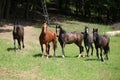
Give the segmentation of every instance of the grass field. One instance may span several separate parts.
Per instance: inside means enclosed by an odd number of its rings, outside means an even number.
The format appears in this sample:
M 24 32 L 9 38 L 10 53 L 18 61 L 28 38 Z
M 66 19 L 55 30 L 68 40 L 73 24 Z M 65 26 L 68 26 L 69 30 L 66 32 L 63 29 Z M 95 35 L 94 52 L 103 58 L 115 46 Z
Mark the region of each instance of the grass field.
M 96 58 L 95 49 L 93 56 L 82 58 L 84 57 L 78 58 L 76 57 L 79 53 L 78 47 L 75 45 L 74 44 L 66 45 L 65 49 L 65 53 L 67 57 L 63 59 L 61 56 L 62 55 L 61 48 L 58 41 L 57 54 L 58 57 L 50 57 L 49 59 L 43 58 L 41 58 L 41 50 L 38 39 L 41 29 L 42 28 L 35 27 L 31 29 L 33 29 L 34 33 L 30 36 L 31 38 L 31 40 L 33 40 L 32 38 L 34 38 L 34 41 L 31 41 L 26 38 L 25 45 L 29 46 L 24 49 L 16 51 L 15 53 L 13 49 L 13 44 L 12 37 L 6 38 L 1 38 L 0 36 L 0 80 L 120 80 L 120 61 L 119 63 L 120 57 L 119 51 L 120 45 L 120 35 L 110 37 L 111 40 L 110 45 L 110 49 L 109 60 L 104 62 L 97 61 L 97 56 Z M 99 28 L 99 32 L 102 34 L 106 32 L 106 31 L 110 31 L 112 30 L 110 26 L 104 25 L 87 23 L 75 21 L 68 21 L 64 22 L 57 22 L 62 25 L 65 30 L 70 31 L 82 31 L 84 30 L 84 26 L 89 26 L 91 31 L 92 31 L 93 26 L 95 28 Z M 53 51 L 51 48 L 50 55 L 52 56 Z M 50 28 L 55 31 L 55 29 L 54 27 Z M 12 35 L 12 31 L 10 31 L 9 34 Z M 2 33 L 4 32 L 0 32 L 0 34 Z M 38 42 L 33 42 L 36 41 Z

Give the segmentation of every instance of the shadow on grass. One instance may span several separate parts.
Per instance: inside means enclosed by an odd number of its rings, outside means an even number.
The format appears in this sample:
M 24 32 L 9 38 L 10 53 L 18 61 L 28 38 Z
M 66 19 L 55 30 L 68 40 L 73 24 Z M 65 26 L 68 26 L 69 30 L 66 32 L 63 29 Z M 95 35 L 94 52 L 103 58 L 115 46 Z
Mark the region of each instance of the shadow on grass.
M 63 58 L 61 55 L 57 56 L 49 55 L 49 58 Z M 37 57 L 42 57 L 42 53 L 39 53 L 32 56 L 36 58 Z M 70 56 L 65 56 L 65 58 L 70 58 Z M 43 56 L 46 57 L 46 54 Z
M 63 55 L 60 55 L 55 57 L 59 58 L 63 58 L 62 56 Z M 65 56 L 64 58 L 71 58 L 70 57 L 70 56 Z
M 94 58 L 88 58 L 90 59 L 85 59 L 85 61 L 98 61 L 98 59 Z
M 7 48 L 8 53 L 10 51 L 16 51 L 21 49 L 17 48 L 16 49 L 16 50 L 13 48 Z
M 14 48 L 7 48 L 7 51 L 14 51 Z
M 32 56 L 36 58 L 37 57 L 42 57 L 42 53 L 39 53 Z M 49 58 L 54 57 L 54 56 L 49 55 Z M 46 57 L 46 55 L 43 56 Z
M 42 54 L 40 53 L 33 55 L 33 57 L 42 57 Z

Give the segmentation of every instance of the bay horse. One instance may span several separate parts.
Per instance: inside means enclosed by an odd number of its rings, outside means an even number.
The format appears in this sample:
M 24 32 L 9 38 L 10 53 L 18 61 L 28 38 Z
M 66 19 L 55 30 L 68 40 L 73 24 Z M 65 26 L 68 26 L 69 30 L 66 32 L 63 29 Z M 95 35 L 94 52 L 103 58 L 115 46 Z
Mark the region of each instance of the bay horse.
M 41 46 L 42 53 L 42 57 L 44 57 L 44 55 L 43 50 L 44 52 L 43 44 L 45 44 L 46 48 L 46 53 L 47 59 L 49 55 L 50 45 L 49 43 L 52 42 L 53 43 L 54 55 L 55 56 L 56 56 L 56 52 L 57 42 L 56 35 L 52 30 L 48 29 L 47 23 L 44 21 L 42 25 L 42 29 L 41 33 L 39 37 L 39 41 Z
M 76 32 L 67 32 L 64 30 L 63 29 L 60 25 L 56 25 L 56 32 L 58 39 L 59 42 L 61 46 L 62 50 L 62 57 L 64 58 L 65 57 L 64 50 L 65 44 L 68 44 L 75 43 L 79 48 L 80 53 L 78 57 L 80 57 L 82 52 L 83 52 L 82 39 L 83 41 L 83 34 L 79 32 L 74 31 Z
M 105 58 L 107 61 L 108 59 L 108 53 L 110 50 L 109 44 L 110 42 L 110 38 L 108 36 L 104 35 L 99 35 L 98 33 L 98 29 L 94 29 L 93 27 L 93 38 L 96 50 L 96 53 L 99 61 L 99 57 L 98 48 L 100 48 L 100 51 L 101 61 L 104 61 L 102 55 L 102 50 L 104 50 Z
M 86 50 L 87 56 L 88 58 L 89 55 L 89 51 L 91 47 L 91 55 L 93 55 L 93 41 L 94 43 L 93 38 L 93 34 L 89 34 L 89 29 L 86 25 L 84 31 L 84 45 Z
M 16 39 L 18 43 L 18 49 L 21 49 L 21 40 L 22 42 L 22 47 L 24 48 L 25 47 L 24 44 L 24 28 L 20 25 L 18 25 L 18 22 L 14 22 L 13 35 L 14 45 L 14 49 L 16 52 Z

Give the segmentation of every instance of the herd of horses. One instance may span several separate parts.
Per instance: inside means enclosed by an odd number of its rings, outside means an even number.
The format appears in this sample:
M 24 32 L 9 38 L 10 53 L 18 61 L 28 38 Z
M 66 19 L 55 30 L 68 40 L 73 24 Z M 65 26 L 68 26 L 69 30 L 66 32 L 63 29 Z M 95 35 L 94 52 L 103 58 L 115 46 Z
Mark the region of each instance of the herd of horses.
M 54 54 L 52 55 L 56 56 L 57 40 L 57 38 L 59 42 L 62 49 L 62 56 L 64 59 L 65 55 L 64 49 L 66 44 L 70 44 L 75 43 L 79 48 L 79 53 L 78 57 L 81 57 L 81 54 L 84 50 L 84 46 L 83 48 L 82 43 L 84 40 L 84 44 L 86 51 L 87 54 L 86 55 L 88 58 L 89 54 L 90 47 L 92 49 L 91 51 L 91 55 L 93 55 L 93 44 L 95 45 L 96 53 L 96 54 L 98 58 L 98 61 L 99 59 L 100 61 L 99 56 L 101 57 L 101 61 L 108 60 L 108 52 L 110 51 L 110 47 L 109 46 L 110 40 L 108 36 L 104 35 L 99 35 L 98 30 L 97 28 L 93 28 L 93 31 L 90 35 L 89 32 L 89 27 L 86 26 L 84 30 L 84 32 L 77 32 L 79 31 L 69 32 L 65 31 L 60 25 L 56 25 L 56 32 L 53 31 L 48 28 L 47 22 L 44 21 L 41 26 L 42 30 L 39 37 L 39 40 L 42 52 L 42 56 L 43 58 L 45 54 L 44 53 L 44 49 L 43 45 L 45 45 L 46 49 L 46 57 L 49 58 L 50 46 L 50 42 L 54 43 L 53 44 Z M 14 43 L 14 49 L 16 52 L 16 42 L 15 42 L 17 39 L 18 43 L 18 49 L 21 49 L 21 40 L 22 42 L 22 46 L 24 49 L 24 28 L 19 25 L 17 24 L 19 23 L 14 23 L 13 35 Z M 102 54 L 103 56 L 103 49 L 104 51 L 105 58 L 103 60 Z M 100 48 L 100 53 L 99 51 Z

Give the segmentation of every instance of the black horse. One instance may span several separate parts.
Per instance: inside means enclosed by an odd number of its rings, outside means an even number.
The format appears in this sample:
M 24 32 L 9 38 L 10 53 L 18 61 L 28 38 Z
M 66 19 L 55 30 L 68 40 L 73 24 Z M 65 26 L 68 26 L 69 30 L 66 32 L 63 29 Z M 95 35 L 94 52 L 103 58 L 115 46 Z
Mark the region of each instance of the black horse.
M 84 43 L 87 55 L 88 57 L 89 55 L 89 51 L 91 47 L 91 55 L 93 55 L 93 44 L 92 46 L 93 42 L 93 34 L 89 34 L 89 28 L 87 27 L 85 27 L 84 36 Z
M 102 55 L 102 50 L 104 50 L 104 53 L 106 57 L 105 58 L 107 61 L 108 59 L 108 53 L 110 50 L 109 46 L 110 40 L 108 36 L 104 35 L 99 35 L 98 33 L 98 29 L 94 29 L 93 27 L 93 38 L 96 50 L 96 53 L 99 61 L 99 57 L 98 48 L 100 48 L 100 51 L 101 61 L 104 61 Z
M 22 26 L 18 25 L 18 22 L 14 22 L 13 37 L 14 43 L 14 49 L 16 52 L 16 39 L 18 42 L 18 48 L 21 49 L 21 42 L 22 40 L 23 47 L 24 49 L 24 28 Z
M 64 58 L 65 57 L 64 50 L 65 44 L 68 44 L 75 43 L 79 48 L 80 53 L 78 57 L 80 57 L 82 52 L 83 52 L 82 39 L 83 41 L 83 34 L 79 32 L 74 31 L 76 32 L 66 32 L 65 29 L 64 31 L 60 25 L 56 25 L 56 31 L 59 43 L 60 43 L 62 50 L 62 57 Z

